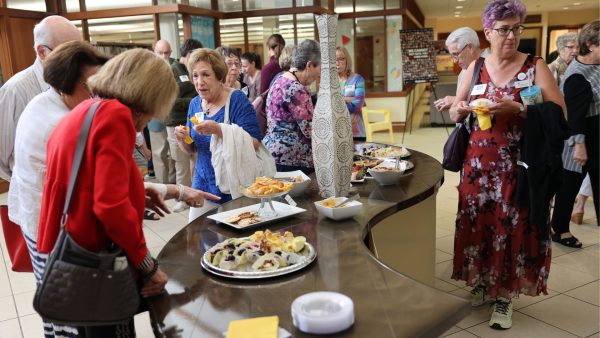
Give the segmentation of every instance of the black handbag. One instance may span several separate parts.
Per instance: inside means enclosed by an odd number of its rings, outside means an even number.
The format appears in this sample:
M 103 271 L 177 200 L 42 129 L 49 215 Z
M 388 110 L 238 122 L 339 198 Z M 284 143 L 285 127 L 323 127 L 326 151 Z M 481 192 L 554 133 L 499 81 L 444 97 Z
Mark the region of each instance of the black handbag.
M 45 321 L 75 326 L 114 325 L 131 320 L 137 311 L 140 304 L 140 297 L 133 273 L 122 250 L 113 243 L 99 253 L 92 252 L 78 245 L 65 229 L 71 197 L 87 141 L 90 126 L 97 108 L 101 100 L 92 105 L 88 111 L 81 129 L 71 170 L 71 174 L 61 220 L 59 237 L 48 259 L 41 283 L 37 286 L 33 307 Z
M 469 141 L 470 133 L 469 129 L 472 122 L 472 114 L 470 114 L 464 120 L 456 124 L 456 126 L 449 136 L 443 148 L 443 156 L 442 167 L 447 170 L 457 172 L 461 170 L 464 162 Z M 476 63 L 467 99 L 468 104 L 470 101 L 471 93 L 474 86 L 478 80 L 481 68 L 485 59 L 480 57 Z

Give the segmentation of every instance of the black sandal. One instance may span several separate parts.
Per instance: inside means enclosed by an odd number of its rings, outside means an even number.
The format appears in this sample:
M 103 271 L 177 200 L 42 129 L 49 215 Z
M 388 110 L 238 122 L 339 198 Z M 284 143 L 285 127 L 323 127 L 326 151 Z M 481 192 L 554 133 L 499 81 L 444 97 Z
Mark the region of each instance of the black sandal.
M 582 247 L 582 243 L 574 236 L 573 236 L 566 238 L 561 238 L 560 234 L 555 233 L 551 236 L 553 241 L 568 247 L 575 248 L 580 248 Z
M 145 210 L 144 213 L 144 219 L 147 220 L 159 220 L 160 218 L 157 214 L 150 210 Z

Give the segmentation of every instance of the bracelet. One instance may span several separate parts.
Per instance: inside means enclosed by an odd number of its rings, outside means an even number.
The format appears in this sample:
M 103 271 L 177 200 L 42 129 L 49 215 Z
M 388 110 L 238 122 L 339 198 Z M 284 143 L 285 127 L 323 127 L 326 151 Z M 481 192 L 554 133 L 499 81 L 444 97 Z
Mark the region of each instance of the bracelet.
M 179 186 L 179 192 L 178 201 L 182 201 L 183 199 L 184 194 L 185 190 L 185 187 L 181 184 L 177 185 Z
M 136 267 L 137 269 L 142 271 L 146 270 L 151 267 L 151 266 L 154 262 L 154 258 L 151 256 L 150 252 L 148 252 L 143 261 Z
M 154 264 L 152 268 L 148 273 L 143 273 L 142 271 L 142 278 L 145 279 L 150 279 L 158 270 L 159 264 L 157 260 L 153 258 L 153 262 Z

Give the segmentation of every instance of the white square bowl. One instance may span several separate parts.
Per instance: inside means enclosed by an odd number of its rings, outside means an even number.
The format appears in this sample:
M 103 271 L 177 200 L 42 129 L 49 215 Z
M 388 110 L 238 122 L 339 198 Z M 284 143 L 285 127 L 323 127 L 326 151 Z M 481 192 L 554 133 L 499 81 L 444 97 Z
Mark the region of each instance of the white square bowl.
M 305 190 L 310 184 L 311 180 L 310 177 L 305 174 L 300 170 L 288 172 L 277 172 L 273 178 L 288 178 L 292 179 L 299 176 L 303 178 L 303 182 L 292 182 L 293 186 L 291 190 L 288 193 L 290 196 L 295 197 L 303 194 Z
M 314 203 L 319 213 L 329 218 L 336 220 L 341 220 L 353 217 L 358 214 L 362 211 L 362 203 L 358 201 L 352 201 L 345 205 L 341 207 L 337 208 L 327 207 L 322 204 L 325 200 L 321 200 Z M 337 205 L 341 203 L 347 199 L 346 197 L 327 198 L 326 200 L 333 199 L 334 199 Z

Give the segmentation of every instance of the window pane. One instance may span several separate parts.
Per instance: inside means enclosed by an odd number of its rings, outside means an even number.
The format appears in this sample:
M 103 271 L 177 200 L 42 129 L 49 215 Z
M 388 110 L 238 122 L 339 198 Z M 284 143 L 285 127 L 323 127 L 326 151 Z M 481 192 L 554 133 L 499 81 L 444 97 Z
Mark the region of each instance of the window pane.
M 356 25 L 355 54 L 360 56 L 360 62 L 356 62 L 355 71 L 365 78 L 365 86 L 368 91 L 385 91 L 384 87 L 386 71 L 385 64 L 385 30 L 383 17 L 368 17 L 366 18 L 357 18 Z
M 66 8 L 67 12 L 79 12 L 80 10 L 79 0 L 66 0 Z
M 296 28 L 297 33 L 298 43 L 306 39 L 310 39 L 314 40 L 315 36 L 314 15 L 308 13 L 306 14 L 298 14 L 296 19 L 297 23 L 297 30 Z
M 352 61 L 353 67 L 352 71 L 356 71 L 355 52 L 354 54 L 355 42 L 354 19 L 343 19 L 338 21 L 337 32 L 337 39 L 336 46 L 343 46 L 349 53 L 351 57 Z
M 335 0 L 335 12 L 338 13 L 344 13 L 353 12 L 353 7 L 352 9 L 353 1 L 351 0 Z
M 265 44 L 270 35 L 277 33 L 282 35 L 287 45 L 294 45 L 293 24 L 293 15 L 283 15 L 281 16 L 258 17 L 252 18 L 248 18 L 249 51 L 252 51 L 260 55 L 264 65 L 268 60 L 268 51 Z
M 244 46 L 243 21 L 240 17 L 235 19 L 224 19 L 219 21 L 221 42 L 221 46 L 226 46 L 238 48 L 243 49 Z
M 223 12 L 229 12 L 242 11 L 242 2 L 240 1 L 219 1 L 219 10 Z
M 312 6 L 314 5 L 314 1 L 312 0 L 296 0 L 296 6 L 299 7 L 308 6 Z M 323 1 L 322 4 L 323 6 Z
M 395 9 L 400 8 L 400 0 L 386 0 L 386 9 Z
M 402 62 L 399 32 L 402 27 L 402 16 L 388 16 L 387 20 L 387 78 L 388 82 L 387 91 L 402 91 L 403 88 L 402 83 Z
M 384 0 L 356 0 L 356 12 L 370 11 L 377 10 L 383 10 L 384 8 L 383 3 L 384 5 Z
M 192 38 L 196 39 L 202 43 L 203 47 L 208 48 L 215 49 L 214 28 L 214 23 L 215 19 L 211 17 L 201 17 L 191 16 L 191 22 Z
M 90 42 L 96 43 L 103 52 L 108 55 L 116 55 L 128 49 L 138 47 L 151 48 L 154 38 L 154 32 L 153 17 L 149 15 L 141 16 L 119 17 L 112 18 L 92 19 L 88 20 L 90 37 Z
M 288 8 L 292 7 L 292 0 L 247 0 L 247 9 L 250 10 L 263 9 L 284 8 Z
M 152 6 L 152 0 L 129 0 L 125 1 L 121 0 L 86 0 L 86 8 L 88 11 L 97 10 L 111 9 L 120 8 L 136 7 L 145 6 Z
M 9 8 L 26 10 L 35 11 L 46 12 L 46 5 L 45 0 L 8 0 L 7 3 L 7 7 Z
M 211 9 L 211 1 L 209 0 L 189 0 L 188 2 L 190 6 L 192 6 L 200 8 Z M 182 3 L 183 1 L 181 0 L 177 0 L 178 3 Z

